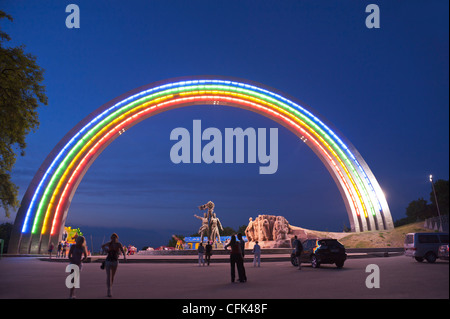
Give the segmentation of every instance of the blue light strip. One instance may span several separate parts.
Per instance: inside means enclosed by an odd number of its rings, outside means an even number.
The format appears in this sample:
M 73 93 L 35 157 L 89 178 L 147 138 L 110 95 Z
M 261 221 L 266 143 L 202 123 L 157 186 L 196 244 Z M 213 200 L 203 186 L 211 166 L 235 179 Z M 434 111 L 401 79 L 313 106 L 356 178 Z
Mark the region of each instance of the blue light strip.
M 363 175 L 367 185 L 369 185 L 372 193 L 377 201 L 379 211 L 381 212 L 381 206 L 372 184 L 364 170 L 350 150 L 334 132 L 319 119 L 301 106 L 273 92 L 251 85 L 232 81 L 216 80 L 191 80 L 165 84 L 157 87 L 142 91 L 127 98 L 117 103 L 100 114 L 93 119 L 87 124 L 75 135 L 68 142 L 51 163 L 40 182 L 33 196 L 27 211 L 24 223 L 22 229 L 22 233 L 29 231 L 29 224 L 30 218 L 35 209 L 37 199 L 41 197 L 42 190 L 49 182 L 49 178 L 65 156 L 77 142 L 80 136 L 88 132 L 94 125 L 102 120 L 117 109 L 123 105 L 134 101 L 149 94 L 171 88 L 202 84 L 217 84 L 226 85 L 232 87 L 240 87 L 254 91 L 263 93 L 268 95 L 279 101 L 286 103 L 298 111 L 306 115 L 320 127 L 327 131 L 330 137 L 342 147 L 356 165 Z

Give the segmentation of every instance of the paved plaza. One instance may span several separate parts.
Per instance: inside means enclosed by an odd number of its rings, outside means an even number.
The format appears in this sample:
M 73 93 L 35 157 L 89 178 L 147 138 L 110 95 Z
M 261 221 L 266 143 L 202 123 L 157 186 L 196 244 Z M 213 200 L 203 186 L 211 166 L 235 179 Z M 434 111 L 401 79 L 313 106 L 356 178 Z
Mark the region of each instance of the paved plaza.
M 434 264 L 418 263 L 411 259 L 403 256 L 389 257 L 348 259 L 343 269 L 338 269 L 333 265 L 324 265 L 317 270 L 305 264 L 301 271 L 292 266 L 289 261 L 262 262 L 261 267 L 253 267 L 251 263 L 245 263 L 248 283 L 231 283 L 229 263 L 223 262 L 214 262 L 209 266 L 200 267 L 195 263 L 178 263 L 132 262 L 120 263 L 113 289 L 113 299 L 258 299 L 284 299 L 363 298 L 367 299 L 416 298 L 449 298 L 449 262 L 439 260 Z M 34 298 L 45 299 L 68 299 L 69 291 L 65 285 L 67 260 L 62 262 L 51 262 L 32 257 L 5 257 L 0 260 L 0 299 Z M 81 273 L 81 286 L 77 291 L 77 299 L 106 299 L 106 276 L 104 271 L 100 269 L 100 262 L 84 263 Z M 368 275 L 365 268 L 370 264 L 377 264 L 380 270 L 380 288 L 367 288 L 365 283 Z

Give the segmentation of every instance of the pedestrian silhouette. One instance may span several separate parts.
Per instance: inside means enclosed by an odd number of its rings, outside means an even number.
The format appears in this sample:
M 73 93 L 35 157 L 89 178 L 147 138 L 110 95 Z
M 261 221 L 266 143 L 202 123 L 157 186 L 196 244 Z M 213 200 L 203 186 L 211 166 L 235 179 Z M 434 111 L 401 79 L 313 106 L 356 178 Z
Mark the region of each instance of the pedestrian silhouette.
M 237 237 L 238 237 L 242 255 L 242 259 L 238 262 L 237 266 L 241 268 L 241 275 L 239 279 L 240 282 L 246 282 L 247 280 L 245 268 L 244 264 L 245 250 L 245 241 L 244 241 L 241 233 L 238 233 Z
M 126 262 L 126 255 L 124 251 L 123 246 L 118 240 L 118 235 L 114 233 L 111 236 L 111 241 L 102 245 L 102 249 L 107 249 L 107 256 L 105 262 L 105 267 L 107 278 L 107 296 L 112 298 L 112 287 L 119 262 L 118 262 L 120 251 L 124 255 L 124 259 Z
M 255 268 L 257 263 L 259 268 L 260 266 L 261 252 L 261 248 L 258 243 L 258 241 L 256 241 L 252 251 L 254 255 L 253 264 L 253 265 Z
M 238 263 L 242 263 L 242 259 L 243 259 L 241 250 L 240 245 L 236 240 L 236 236 L 232 234 L 230 242 L 225 246 L 225 251 L 229 247 L 231 248 L 230 255 L 230 262 L 231 278 L 231 282 L 235 282 L 235 272 L 237 267 L 239 279 L 243 278 L 242 269 L 243 268 L 238 266 Z
M 202 263 L 203 266 L 205 266 L 205 261 L 203 256 L 205 251 L 205 248 L 202 243 L 200 243 L 198 249 L 198 262 L 200 267 Z
M 87 250 L 85 244 L 85 238 L 82 236 L 78 236 L 76 239 L 76 243 L 70 247 L 68 255 L 69 260 L 70 264 L 74 264 L 78 266 L 79 270 L 80 272 L 82 268 L 82 262 L 86 260 L 87 258 Z M 70 299 L 74 299 L 76 298 L 75 293 L 75 287 L 70 288 L 70 293 L 69 297 Z M 84 255 L 84 257 L 82 260 L 82 255 Z
M 52 243 L 51 242 L 48 249 L 49 255 L 50 260 L 52 258 L 52 254 L 54 247 L 53 241 Z
M 205 247 L 205 256 L 206 262 L 209 267 L 210 264 L 210 260 L 212 253 L 212 247 L 209 241 L 208 241 L 206 246 Z
M 294 240 L 293 244 L 295 251 L 295 256 L 297 259 L 298 265 L 298 269 L 301 270 L 301 255 L 303 251 L 303 246 L 301 242 L 297 237 L 298 236 L 294 236 Z

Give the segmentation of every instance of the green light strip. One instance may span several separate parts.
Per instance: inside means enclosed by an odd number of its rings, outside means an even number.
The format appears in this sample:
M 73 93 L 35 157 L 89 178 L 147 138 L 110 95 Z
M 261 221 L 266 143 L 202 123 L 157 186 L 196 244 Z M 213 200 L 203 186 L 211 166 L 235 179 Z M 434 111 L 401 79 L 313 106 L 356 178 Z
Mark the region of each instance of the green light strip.
M 123 114 L 134 108 L 137 108 L 143 104 L 158 98 L 181 93 L 206 90 L 210 91 L 212 90 L 226 92 L 233 92 L 242 94 L 261 99 L 262 100 L 274 104 L 300 119 L 309 125 L 311 129 L 327 141 L 333 150 L 335 150 L 351 172 L 363 194 L 363 203 L 370 203 L 369 207 L 373 215 L 375 215 L 375 211 L 371 200 L 367 193 L 365 186 L 352 163 L 342 150 L 327 133 L 322 130 L 319 126 L 299 111 L 288 105 L 274 98 L 254 91 L 234 86 L 218 85 L 198 85 L 178 87 L 161 91 L 144 97 L 134 101 L 120 108 L 106 117 L 86 133 L 75 145 L 65 157 L 56 170 L 46 188 L 39 204 L 36 216 L 33 225 L 32 233 L 36 233 L 38 225 L 41 221 L 43 212 L 48 205 L 48 203 L 59 179 L 63 176 L 67 167 L 76 155 L 91 138 L 99 131 L 109 123 Z

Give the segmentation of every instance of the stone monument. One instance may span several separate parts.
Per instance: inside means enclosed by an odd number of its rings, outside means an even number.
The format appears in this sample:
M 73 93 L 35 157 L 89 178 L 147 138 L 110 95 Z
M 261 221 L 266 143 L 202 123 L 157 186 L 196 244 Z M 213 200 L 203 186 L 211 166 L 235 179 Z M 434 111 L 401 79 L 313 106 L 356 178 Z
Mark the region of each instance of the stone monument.
M 209 210 L 205 213 L 203 218 L 198 216 L 194 214 L 194 216 L 202 221 L 202 225 L 199 230 L 199 233 L 201 237 L 201 243 L 205 235 L 207 236 L 209 241 L 212 243 L 216 242 L 221 243 L 220 236 L 219 227 L 223 231 L 222 225 L 219 219 L 214 212 L 215 205 L 211 200 L 205 204 L 198 207 L 201 210 Z
M 246 248 L 251 249 L 257 240 L 261 248 L 291 248 L 291 238 L 299 232 L 298 229 L 291 226 L 285 217 L 265 214 L 257 216 L 254 221 L 252 217 L 249 218 L 249 223 L 245 231 L 248 242 L 246 244 Z
M 202 243 L 205 235 L 209 238 L 209 221 L 207 217 L 207 212 L 206 214 L 205 212 L 203 217 L 197 216 L 195 213 L 194 216 L 202 221 L 202 223 L 198 231 L 198 234 L 199 232 L 201 239 L 201 241 Z
M 221 243 L 219 230 L 219 226 L 222 231 L 223 231 L 223 228 L 220 221 L 216 216 L 216 213 L 213 213 L 211 218 L 210 221 L 210 234 L 209 241 L 213 242 L 212 243 L 216 242 L 216 238 L 218 243 Z

